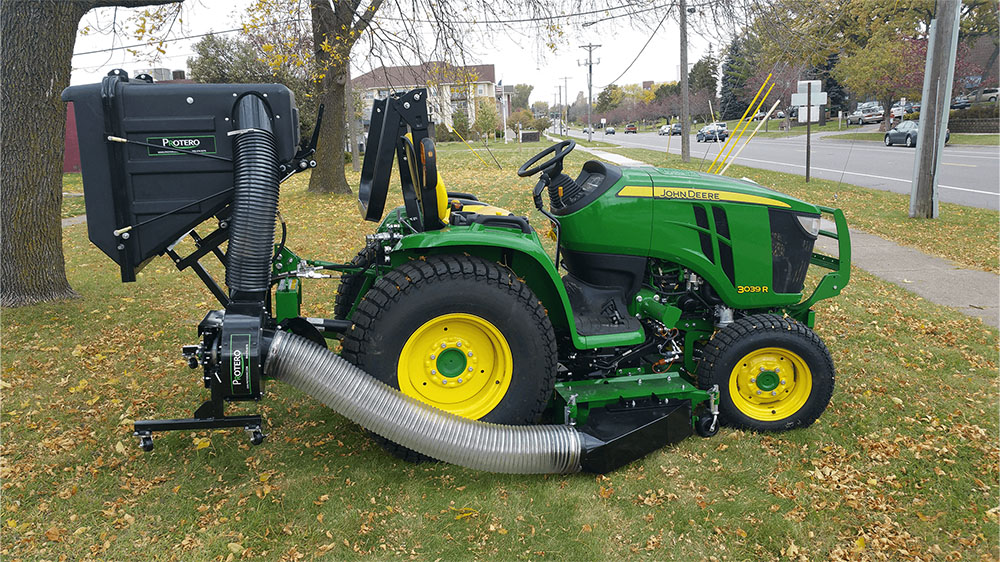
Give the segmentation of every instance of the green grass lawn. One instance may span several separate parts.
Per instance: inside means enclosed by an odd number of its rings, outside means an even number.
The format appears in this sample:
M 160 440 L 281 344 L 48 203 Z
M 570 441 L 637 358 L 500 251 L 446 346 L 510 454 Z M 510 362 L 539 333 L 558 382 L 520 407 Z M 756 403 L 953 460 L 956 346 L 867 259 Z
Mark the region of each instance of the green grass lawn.
M 207 396 L 198 372 L 185 368 L 178 346 L 195 342 L 197 322 L 217 304 L 190 272 L 177 272 L 167 258 L 153 260 L 132 284 L 121 284 L 116 266 L 88 242 L 85 225 L 63 232 L 68 276 L 80 299 L 3 311 L 2 473 L 0 556 L 5 560 L 297 560 L 301 559 L 532 560 L 996 560 L 998 555 L 997 330 L 857 270 L 841 297 L 819 304 L 817 331 L 830 348 L 839 371 L 830 409 L 813 427 L 780 434 L 756 434 L 725 429 L 712 439 L 691 438 L 608 475 L 512 476 L 486 474 L 442 464 L 410 465 L 387 456 L 359 427 L 288 386 L 272 382 L 261 404 L 230 407 L 229 412 L 261 412 L 267 417 L 268 442 L 252 449 L 241 431 L 179 432 L 161 435 L 152 454 L 140 453 L 131 434 L 132 419 L 187 416 Z M 375 225 L 359 220 L 354 195 L 311 195 L 301 175 L 283 186 L 280 208 L 290 227 L 288 244 L 303 255 L 340 261 L 351 257 Z M 531 178 L 517 178 L 513 170 L 536 151 L 518 146 L 494 148 L 504 171 L 484 165 L 461 146 L 440 148 L 441 168 L 450 189 L 477 193 L 481 198 L 529 216 L 536 228 L 546 224 L 530 203 Z M 331 315 L 336 282 L 308 279 L 303 312 L 311 316 Z M 566 166 L 575 171 L 586 157 L 574 153 Z M 856 192 L 839 187 L 839 202 L 852 201 Z
M 975 145 L 996 146 L 1000 145 L 1000 134 L 965 134 L 957 133 L 950 136 L 949 145 Z M 885 132 L 864 132 L 862 133 L 847 133 L 827 136 L 823 139 L 834 140 L 861 140 L 882 142 L 885 136 Z
M 80 215 L 85 213 L 84 200 L 82 196 L 83 192 L 83 185 L 81 173 L 63 173 L 63 198 L 61 215 L 62 219 Z
M 726 174 L 731 177 L 747 177 L 763 185 L 814 203 L 843 209 L 850 226 L 955 262 L 966 267 L 1000 273 L 997 249 L 1000 245 L 997 226 L 1000 215 L 995 211 L 945 203 L 940 203 L 940 217 L 934 220 L 909 219 L 909 196 L 814 178 L 807 184 L 802 176 L 733 164 Z M 698 158 L 685 165 L 679 156 L 645 149 L 621 149 L 612 151 L 657 166 L 700 170 L 708 166 Z

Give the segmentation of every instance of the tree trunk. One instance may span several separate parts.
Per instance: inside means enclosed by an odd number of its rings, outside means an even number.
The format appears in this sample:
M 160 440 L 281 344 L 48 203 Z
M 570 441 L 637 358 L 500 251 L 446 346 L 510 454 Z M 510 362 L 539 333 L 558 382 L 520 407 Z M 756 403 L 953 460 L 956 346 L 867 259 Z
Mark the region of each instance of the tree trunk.
M 990 57 L 984 67 L 981 77 L 981 81 L 976 91 L 976 96 L 975 101 L 978 102 L 982 101 L 982 92 L 986 85 L 992 83 L 991 80 L 993 76 L 993 70 L 996 66 L 997 59 L 1000 54 L 1000 44 L 996 44 Z
M 886 132 L 892 128 L 893 117 L 891 116 L 892 97 L 887 100 L 880 100 L 883 106 L 883 119 L 880 125 L 879 132 Z
M 14 307 L 77 296 L 66 279 L 62 242 L 61 212 L 62 198 L 62 170 L 66 106 L 60 99 L 61 91 L 69 85 L 72 55 L 79 22 L 86 12 L 94 7 L 113 6 L 134 7 L 143 5 L 171 3 L 182 0 L 0 0 L 0 97 L 3 107 L 0 117 L 0 166 L 3 171 L 0 182 L 0 307 Z
M 2 203 L 0 213 L 3 235 L 0 244 L 0 306 L 11 307 L 77 296 L 67 281 L 62 248 L 61 208 L 62 200 L 62 170 L 66 105 L 60 99 L 61 91 L 69 84 L 72 54 L 78 23 L 86 10 L 74 2 L 21 2 L 5 0 L 0 7 L 2 84 L 2 119 L 0 123 L 0 143 L 4 148 L 0 154 Z
M 350 29 L 350 25 L 353 14 L 346 2 L 336 2 L 336 12 L 327 1 L 312 3 L 312 19 L 316 61 L 323 78 L 317 82 L 317 97 L 325 106 L 315 158 L 318 166 L 312 171 L 308 188 L 309 192 L 349 194 L 353 192 L 346 181 L 344 157 L 345 136 L 344 131 L 346 104 L 345 88 L 347 76 L 346 69 L 349 59 L 349 46 L 345 49 L 343 43 L 332 38 L 337 37 L 346 17 L 346 29 Z M 331 46 L 331 50 L 322 49 L 323 44 Z

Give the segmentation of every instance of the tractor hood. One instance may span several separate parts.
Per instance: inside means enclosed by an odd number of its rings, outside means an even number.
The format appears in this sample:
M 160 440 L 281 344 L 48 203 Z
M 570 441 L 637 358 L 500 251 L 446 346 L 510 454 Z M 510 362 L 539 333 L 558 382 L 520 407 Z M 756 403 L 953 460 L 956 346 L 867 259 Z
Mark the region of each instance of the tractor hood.
M 799 212 L 819 214 L 819 209 L 813 205 L 773 190 L 764 187 L 748 179 L 736 179 L 709 173 L 664 168 L 642 167 L 632 171 L 649 173 L 651 181 L 652 199 L 661 199 L 684 200 L 706 202 L 725 202 L 759 204 Z M 647 188 L 630 187 L 629 189 L 651 189 Z

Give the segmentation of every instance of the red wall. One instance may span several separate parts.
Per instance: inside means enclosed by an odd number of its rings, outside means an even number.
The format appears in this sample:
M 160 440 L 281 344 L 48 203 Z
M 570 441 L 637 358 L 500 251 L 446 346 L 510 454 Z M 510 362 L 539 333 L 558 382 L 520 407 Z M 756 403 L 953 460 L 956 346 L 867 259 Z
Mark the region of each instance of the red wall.
M 80 155 L 75 116 L 72 103 L 67 103 L 67 110 L 65 136 L 65 144 L 63 168 L 63 172 L 80 172 Z

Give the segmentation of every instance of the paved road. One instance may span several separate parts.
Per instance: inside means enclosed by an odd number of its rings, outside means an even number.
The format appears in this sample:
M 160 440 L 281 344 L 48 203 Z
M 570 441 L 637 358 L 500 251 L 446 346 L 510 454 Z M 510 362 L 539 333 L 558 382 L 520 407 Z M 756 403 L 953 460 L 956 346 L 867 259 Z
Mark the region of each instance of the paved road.
M 916 150 L 898 146 L 886 147 L 874 141 L 846 141 L 820 138 L 831 133 L 812 136 L 811 176 L 873 188 L 909 194 Z M 951 145 L 945 147 L 940 174 L 939 195 L 941 201 L 997 210 L 1000 206 L 1000 147 Z M 805 135 L 779 139 L 755 138 L 734 161 L 742 165 L 804 175 L 805 171 Z M 614 142 L 623 146 L 663 150 L 667 147 L 667 137 L 651 133 L 606 137 L 598 132 L 594 140 Z M 691 140 L 692 157 L 706 160 L 706 167 L 715 157 L 723 143 L 696 143 L 693 134 Z M 670 152 L 680 154 L 679 137 L 670 140 Z M 863 127 L 862 132 L 876 132 L 878 124 Z M 579 130 L 571 132 L 571 136 L 586 138 Z

